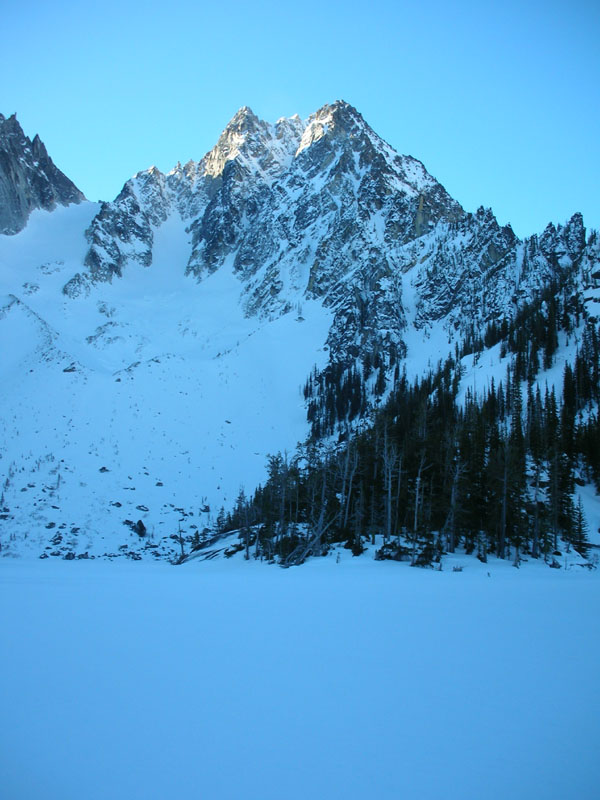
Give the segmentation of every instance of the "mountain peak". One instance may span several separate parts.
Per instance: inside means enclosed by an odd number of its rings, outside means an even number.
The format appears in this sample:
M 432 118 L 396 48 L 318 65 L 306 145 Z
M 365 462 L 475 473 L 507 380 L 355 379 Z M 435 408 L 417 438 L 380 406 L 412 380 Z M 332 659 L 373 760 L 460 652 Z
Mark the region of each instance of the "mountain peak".
M 332 137 L 339 140 L 355 137 L 362 133 L 375 137 L 375 135 L 358 111 L 354 107 L 342 100 L 338 100 L 331 104 L 326 104 L 309 116 L 298 150 L 300 152 L 324 137 Z
M 24 137 L 24 133 L 17 119 L 16 113 L 14 113 L 8 117 L 0 114 L 0 138 L 4 136 L 13 136 L 18 135 Z
M 90 237 L 92 244 L 85 263 L 99 276 L 121 274 L 122 267 L 129 259 L 151 264 L 154 230 L 175 208 L 192 232 L 192 250 L 185 270 L 199 277 L 218 268 L 229 256 L 235 256 L 235 270 L 256 280 L 248 288 L 247 313 L 267 313 L 287 306 L 286 280 L 274 280 L 273 275 L 291 274 L 294 293 L 324 294 L 344 272 L 353 270 L 356 260 L 351 251 L 363 251 L 368 240 L 372 252 L 380 248 L 382 264 L 387 258 L 380 240 L 380 229 L 386 230 L 386 253 L 429 232 L 440 220 L 455 221 L 465 213 L 418 161 L 398 155 L 371 129 L 357 110 L 343 99 L 323 106 L 303 122 L 298 115 L 280 118 L 274 125 L 259 119 L 247 105 L 239 109 L 222 132 L 215 146 L 200 160 L 172 170 L 163 187 L 141 178 L 133 189 L 137 193 L 135 203 L 130 202 L 129 191 L 115 200 L 112 240 L 107 242 L 106 212 L 101 212 Z M 316 242 L 320 228 L 329 231 L 323 242 Z
M 344 128 L 355 125 L 360 125 L 368 127 L 361 114 L 351 105 L 343 100 L 338 100 L 332 103 L 324 105 L 315 112 L 309 119 L 315 119 L 321 122 L 330 122 L 332 125 Z
M 241 132 L 255 129 L 260 125 L 261 121 L 254 113 L 249 106 L 242 106 L 236 113 L 227 125 L 225 130 L 235 130 Z
M 267 140 L 272 137 L 272 126 L 258 118 L 248 106 L 243 106 L 236 113 L 224 129 L 215 146 L 204 158 L 204 164 L 205 174 L 212 177 L 221 175 L 227 162 L 234 160 L 244 152 L 248 152 L 254 157 L 265 148 Z
M 80 202 L 86 198 L 69 179 L 55 166 L 48 154 L 46 148 L 37 134 L 32 141 L 24 134 L 15 114 L 7 118 L 0 113 L 0 233 L 13 234 L 21 230 L 26 225 L 30 212 L 37 208 L 52 210 L 57 204 L 64 205 Z
M 329 114 L 333 116 L 356 116 L 362 118 L 358 111 L 353 106 L 342 99 L 340 99 L 329 104 L 325 104 L 317 110 L 316 115 Z

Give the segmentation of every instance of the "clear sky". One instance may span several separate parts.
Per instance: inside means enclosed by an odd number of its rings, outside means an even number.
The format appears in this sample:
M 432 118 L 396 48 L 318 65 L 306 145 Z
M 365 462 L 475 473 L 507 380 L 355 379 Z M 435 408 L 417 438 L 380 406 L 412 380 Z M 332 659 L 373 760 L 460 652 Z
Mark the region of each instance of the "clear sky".
M 247 105 L 268 122 L 297 113 L 304 118 L 324 104 L 342 98 L 356 107 L 375 130 L 399 152 L 416 156 L 467 210 L 490 205 L 501 223 L 510 222 L 519 236 L 541 231 L 549 221 L 562 222 L 580 210 L 588 227 L 600 227 L 600 4 L 595 0 L 505 0 L 501 2 L 370 0 L 323 0 L 204 3 L 185 0 L 107 0 L 88 4 L 77 0 L 31 0 L 27 3 L 0 2 L 3 36 L 0 75 L 0 113 L 15 112 L 29 137 L 38 132 L 56 163 L 90 199 L 113 199 L 129 176 L 154 164 L 166 172 L 178 161 L 201 158 L 239 107 Z

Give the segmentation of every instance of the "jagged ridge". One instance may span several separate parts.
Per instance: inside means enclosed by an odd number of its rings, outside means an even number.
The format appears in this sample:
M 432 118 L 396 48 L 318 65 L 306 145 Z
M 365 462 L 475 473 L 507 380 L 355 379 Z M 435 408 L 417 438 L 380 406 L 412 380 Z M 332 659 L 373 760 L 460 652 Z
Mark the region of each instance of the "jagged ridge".
M 345 361 L 382 351 L 391 361 L 405 352 L 404 332 L 410 324 L 420 329 L 444 317 L 450 337 L 457 328 L 460 335 L 496 316 L 510 316 L 520 302 L 528 300 L 557 273 L 582 257 L 585 241 L 582 218 L 577 214 L 563 229 L 550 227 L 540 236 L 521 242 L 509 226 L 500 227 L 489 209 L 467 214 L 415 158 L 399 155 L 378 137 L 353 107 L 340 100 L 319 110 L 304 122 L 297 116 L 280 119 L 274 126 L 261 120 L 246 106 L 236 113 L 213 148 L 201 161 L 178 165 L 166 176 L 154 167 L 130 179 L 114 202 L 104 204 L 88 231 L 90 247 L 85 260 L 86 269 L 66 285 L 65 292 L 73 297 L 93 283 L 119 277 L 129 262 L 151 267 L 154 232 L 174 213 L 186 223 L 191 240 L 186 273 L 199 280 L 230 262 L 239 279 L 242 298 L 247 315 L 280 316 L 308 298 L 318 298 L 335 313 L 329 340 L 332 360 Z M 407 309 L 404 294 L 412 294 Z

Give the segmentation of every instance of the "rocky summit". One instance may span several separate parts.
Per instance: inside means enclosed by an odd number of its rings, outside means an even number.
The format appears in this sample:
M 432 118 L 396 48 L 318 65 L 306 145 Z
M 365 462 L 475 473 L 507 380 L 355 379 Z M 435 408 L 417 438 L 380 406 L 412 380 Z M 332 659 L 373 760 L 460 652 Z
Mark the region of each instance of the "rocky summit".
M 15 234 L 24 227 L 32 210 L 38 209 L 53 210 L 58 204 L 63 205 L 81 202 L 86 198 L 69 179 L 55 166 L 38 135 L 31 141 L 24 133 L 15 115 L 6 118 L 0 113 L 0 234 Z

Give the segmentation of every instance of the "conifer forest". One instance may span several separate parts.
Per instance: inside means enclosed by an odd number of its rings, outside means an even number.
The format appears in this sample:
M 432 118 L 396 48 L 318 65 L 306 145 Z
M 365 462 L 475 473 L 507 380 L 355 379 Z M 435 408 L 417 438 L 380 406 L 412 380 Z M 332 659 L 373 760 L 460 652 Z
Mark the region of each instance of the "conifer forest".
M 588 528 L 580 502 L 574 500 L 575 485 L 593 482 L 600 490 L 599 364 L 600 335 L 596 320 L 587 315 L 578 290 L 567 278 L 561 286 L 550 286 L 535 303 L 523 307 L 512 321 L 490 322 L 483 337 L 467 336 L 455 353 L 420 380 L 409 381 L 399 365 L 375 352 L 361 366 L 331 363 L 321 372 L 314 370 L 303 389 L 313 434 L 293 455 L 279 453 L 268 457 L 268 480 L 248 499 L 242 489 L 233 510 L 219 514 L 217 532 L 241 531 L 235 549 L 288 566 L 301 563 L 310 555 L 325 554 L 333 543 L 341 543 L 359 556 L 367 540 L 381 542 L 375 558 L 405 560 L 416 566 L 442 565 L 443 554 L 461 548 L 485 562 L 490 553 L 519 565 L 523 557 L 541 559 L 558 568 L 563 551 L 588 554 Z M 494 346 L 506 367 L 503 379 L 495 383 L 493 378 L 485 390 L 461 389 L 462 359 L 470 355 L 476 360 Z M 558 386 L 540 380 L 540 375 L 555 366 L 559 343 L 566 345 L 577 339 L 574 363 L 566 362 Z M 364 418 L 368 391 L 381 398 L 378 407 L 368 420 Z

